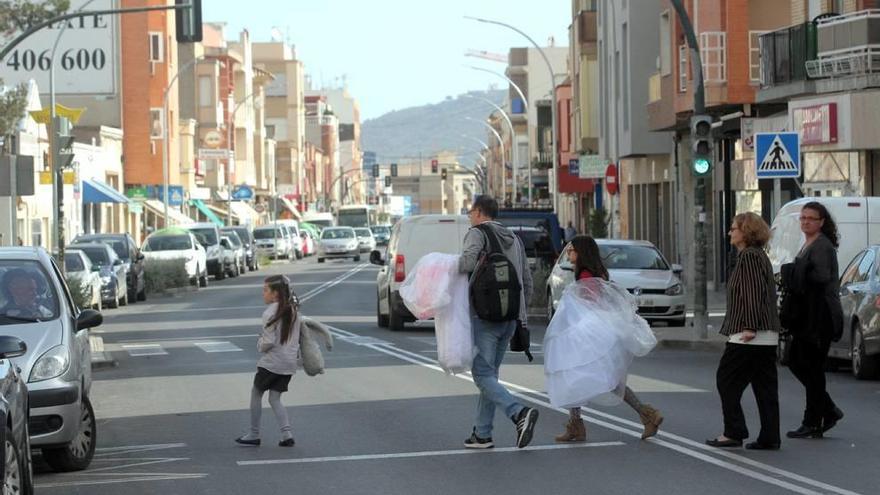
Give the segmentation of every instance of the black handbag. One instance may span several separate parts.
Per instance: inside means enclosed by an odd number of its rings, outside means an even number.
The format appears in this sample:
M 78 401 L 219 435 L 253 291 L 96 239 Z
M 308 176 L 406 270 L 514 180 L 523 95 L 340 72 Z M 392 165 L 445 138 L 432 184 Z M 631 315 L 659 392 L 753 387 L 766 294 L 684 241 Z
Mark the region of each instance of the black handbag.
M 510 340 L 509 348 L 513 352 L 524 352 L 527 357 L 529 362 L 533 362 L 533 357 L 530 351 L 530 332 L 527 327 L 519 320 L 517 320 L 516 329 Z

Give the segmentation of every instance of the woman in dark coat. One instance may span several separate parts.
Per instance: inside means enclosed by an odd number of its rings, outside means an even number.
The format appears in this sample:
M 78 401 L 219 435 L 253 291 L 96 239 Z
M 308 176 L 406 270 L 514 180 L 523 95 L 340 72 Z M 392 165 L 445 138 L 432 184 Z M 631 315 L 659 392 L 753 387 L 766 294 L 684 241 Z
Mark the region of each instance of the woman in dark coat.
M 840 339 L 843 327 L 843 317 L 839 297 L 839 270 L 836 252 L 839 240 L 836 224 L 826 208 L 819 202 L 809 202 L 802 208 L 800 216 L 801 229 L 807 241 L 793 264 L 783 271 L 783 282 L 798 302 L 792 306 L 797 309 L 795 315 L 785 315 L 792 338 L 790 352 L 790 370 L 806 389 L 806 404 L 802 425 L 797 429 L 786 434 L 790 438 L 820 438 L 843 418 L 843 413 L 835 404 L 826 390 L 825 365 L 831 342 Z

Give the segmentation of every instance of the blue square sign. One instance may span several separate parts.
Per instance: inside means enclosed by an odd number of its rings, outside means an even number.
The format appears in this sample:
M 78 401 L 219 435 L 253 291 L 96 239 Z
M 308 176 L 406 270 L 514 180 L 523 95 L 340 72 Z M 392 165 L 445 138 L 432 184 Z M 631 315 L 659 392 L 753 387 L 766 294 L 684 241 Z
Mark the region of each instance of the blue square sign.
M 759 179 L 797 178 L 801 176 L 801 165 L 799 143 L 799 134 L 795 132 L 780 132 L 776 133 L 755 133 L 755 159 L 757 175 Z

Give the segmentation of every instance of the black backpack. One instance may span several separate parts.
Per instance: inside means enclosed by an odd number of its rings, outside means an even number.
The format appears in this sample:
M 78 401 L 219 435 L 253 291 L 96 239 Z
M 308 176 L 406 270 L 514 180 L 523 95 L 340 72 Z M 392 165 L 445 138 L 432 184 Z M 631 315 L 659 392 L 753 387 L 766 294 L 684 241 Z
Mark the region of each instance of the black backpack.
M 483 224 L 475 227 L 485 234 L 488 246 L 485 253 L 481 258 L 470 280 L 470 301 L 476 315 L 483 320 L 495 322 L 505 322 L 519 319 L 521 294 L 522 289 L 515 266 L 503 253 L 499 240 L 490 226 Z

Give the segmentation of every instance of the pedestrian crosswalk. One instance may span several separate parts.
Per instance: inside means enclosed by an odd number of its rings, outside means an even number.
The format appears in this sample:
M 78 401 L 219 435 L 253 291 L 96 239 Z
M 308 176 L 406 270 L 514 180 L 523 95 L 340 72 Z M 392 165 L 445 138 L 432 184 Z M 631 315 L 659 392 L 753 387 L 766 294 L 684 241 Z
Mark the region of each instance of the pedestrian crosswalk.
M 138 343 L 104 344 L 105 352 L 123 352 L 132 357 L 168 356 L 171 349 L 176 351 L 190 349 L 195 349 L 207 353 L 218 353 L 243 352 L 242 348 L 228 341 L 166 341 L 159 343 Z

